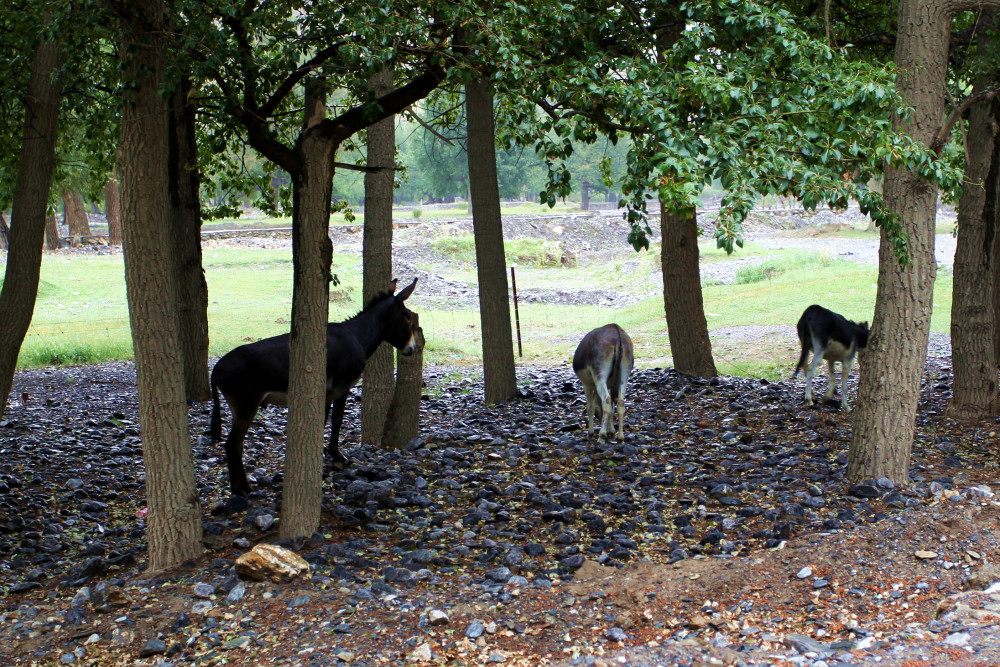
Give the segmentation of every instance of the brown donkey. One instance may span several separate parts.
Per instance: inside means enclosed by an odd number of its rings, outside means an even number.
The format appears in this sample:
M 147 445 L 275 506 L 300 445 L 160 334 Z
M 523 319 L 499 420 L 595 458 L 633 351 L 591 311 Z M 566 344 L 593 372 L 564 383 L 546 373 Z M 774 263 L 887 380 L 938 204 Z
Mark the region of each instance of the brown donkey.
M 594 432 L 594 417 L 596 412 L 600 420 L 598 439 L 601 443 L 614 432 L 612 404 L 616 403 L 618 416 L 617 440 L 623 441 L 624 396 L 629 374 L 634 365 L 633 342 L 618 324 L 609 324 L 587 333 L 575 351 L 573 362 L 573 369 L 583 384 L 587 399 L 588 438 Z

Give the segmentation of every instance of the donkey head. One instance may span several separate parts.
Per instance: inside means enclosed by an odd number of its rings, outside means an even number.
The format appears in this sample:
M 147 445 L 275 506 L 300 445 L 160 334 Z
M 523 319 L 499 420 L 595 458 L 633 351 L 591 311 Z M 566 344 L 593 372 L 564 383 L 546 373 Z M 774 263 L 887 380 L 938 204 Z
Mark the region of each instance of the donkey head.
M 417 315 L 405 307 L 404 302 L 413 292 L 417 282 L 416 277 L 413 282 L 391 297 L 392 304 L 390 319 L 386 331 L 385 340 L 398 349 L 404 355 L 408 356 L 419 349 L 418 334 L 419 325 Z M 395 279 L 392 286 L 395 287 Z

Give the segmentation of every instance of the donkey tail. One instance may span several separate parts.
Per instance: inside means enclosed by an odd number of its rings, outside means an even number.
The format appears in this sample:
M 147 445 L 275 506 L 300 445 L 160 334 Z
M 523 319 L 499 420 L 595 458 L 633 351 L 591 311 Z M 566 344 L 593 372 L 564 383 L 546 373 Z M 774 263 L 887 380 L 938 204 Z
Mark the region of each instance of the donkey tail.
M 800 357 L 792 376 L 792 380 L 796 377 L 800 370 L 805 371 L 806 361 L 810 347 L 811 333 L 807 322 L 804 315 L 797 323 L 797 330 L 801 348 L 801 352 Z
M 219 392 L 213 372 L 211 379 L 211 386 L 213 397 L 213 404 L 209 434 L 212 441 L 215 442 L 222 440 L 221 413 L 221 408 L 219 396 Z
M 617 401 L 618 397 L 619 389 L 621 385 L 621 363 L 623 352 L 622 335 L 623 331 L 619 326 L 615 325 L 617 336 L 611 371 L 609 378 L 610 385 L 609 390 L 610 395 L 613 401 Z

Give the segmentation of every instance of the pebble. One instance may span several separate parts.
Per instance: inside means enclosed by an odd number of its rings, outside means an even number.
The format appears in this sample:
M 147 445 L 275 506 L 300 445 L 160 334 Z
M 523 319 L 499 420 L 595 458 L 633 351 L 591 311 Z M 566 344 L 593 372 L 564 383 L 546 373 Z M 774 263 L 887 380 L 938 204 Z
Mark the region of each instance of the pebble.
M 485 626 L 480 620 L 473 620 L 468 626 L 465 632 L 465 636 L 470 639 L 476 639 L 482 636 L 485 631 Z

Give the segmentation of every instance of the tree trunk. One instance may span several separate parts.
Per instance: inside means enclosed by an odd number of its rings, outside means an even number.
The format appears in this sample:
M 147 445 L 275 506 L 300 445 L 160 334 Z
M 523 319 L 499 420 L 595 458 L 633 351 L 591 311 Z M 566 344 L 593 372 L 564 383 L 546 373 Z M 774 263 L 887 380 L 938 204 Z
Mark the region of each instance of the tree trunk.
M 122 242 L 121 232 L 120 209 L 118 177 L 116 169 L 112 174 L 109 180 L 103 190 L 105 205 L 105 215 L 108 225 L 108 244 L 112 246 L 119 246 Z
M 419 435 L 419 423 L 420 401 L 423 389 L 423 360 L 422 351 L 424 340 L 422 328 L 417 328 L 417 348 L 410 356 L 398 355 L 398 372 L 393 395 L 386 419 L 382 445 L 387 449 L 402 449 L 411 440 Z
M 49 215 L 45 221 L 45 247 L 49 250 L 55 250 L 61 247 L 61 241 L 58 223 L 55 215 Z
M 704 308 L 699 269 L 698 229 L 695 209 L 672 213 L 662 201 L 660 215 L 662 244 L 661 253 L 661 263 L 665 312 L 672 358 L 675 370 L 688 375 L 708 378 L 717 376 Z
M 925 362 L 932 307 L 932 293 L 935 276 L 934 237 L 937 188 L 908 169 L 889 168 L 885 177 L 884 195 L 887 208 L 900 216 L 903 231 L 908 235 L 909 263 L 903 267 L 897 260 L 883 227 L 881 234 L 879 273 L 874 317 L 867 352 L 862 356 L 858 403 L 848 461 L 848 475 L 852 483 L 885 476 L 899 484 L 907 484 L 922 370 Z M 954 4 L 942 1 L 901 0 L 895 60 L 899 71 L 899 90 L 915 111 L 909 119 L 895 122 L 915 139 L 929 145 L 941 122 L 941 101 L 944 97 L 950 22 Z
M 202 516 L 195 480 L 179 340 L 176 294 L 171 264 L 168 218 L 168 108 L 160 93 L 167 58 L 162 40 L 163 0 L 136 0 L 129 8 L 143 20 L 121 21 L 126 44 L 121 48 L 124 88 L 130 92 L 123 113 L 119 156 L 123 191 L 122 216 L 126 285 L 138 380 L 140 421 L 146 471 L 149 570 L 156 572 L 202 555 Z
M 495 135 L 492 94 L 481 79 L 475 79 L 466 85 L 469 181 L 478 274 L 484 370 L 485 400 L 487 404 L 502 403 L 514 397 L 516 392 L 516 381 L 507 279 L 495 153 Z
M 328 230 L 331 205 L 334 143 L 307 129 L 301 135 L 297 147 L 302 160 L 302 171 L 293 178 L 293 296 L 290 338 L 290 374 L 288 391 L 289 409 L 287 431 L 287 448 L 281 512 L 280 537 L 292 539 L 309 536 L 319 528 L 322 494 L 323 442 L 325 417 L 326 343 L 332 246 Z M 305 126 L 312 127 L 324 117 L 324 99 L 307 95 Z
M 987 179 L 983 214 L 984 219 L 991 220 L 994 233 L 992 240 L 992 251 L 991 256 L 995 258 L 1000 257 L 1000 232 L 1000 207 L 1000 136 L 995 136 L 989 172 L 991 176 Z M 996 367 L 1000 367 L 1000 262 L 994 261 L 992 267 L 993 300 L 991 305 L 994 315 L 993 345 L 994 361 Z M 991 106 L 991 110 L 994 126 L 1000 128 L 1000 101 L 994 100 Z
M 91 232 L 87 215 L 83 199 L 81 193 L 76 190 L 71 190 L 64 193 L 62 197 L 64 205 L 65 217 L 66 223 L 69 228 L 69 235 L 73 237 L 91 236 Z
M 583 182 L 581 189 L 581 210 L 585 211 L 589 210 L 590 204 L 590 188 L 591 186 L 589 182 Z
M 964 186 L 959 204 L 957 225 L 958 235 L 954 266 L 954 279 L 951 330 L 953 377 L 953 394 L 944 415 L 958 419 L 973 420 L 995 415 L 998 409 L 997 372 L 993 351 L 994 326 L 993 291 L 993 245 L 995 233 L 995 207 L 985 207 L 987 191 L 996 194 L 998 138 L 990 102 L 972 106 L 969 113 L 968 147 Z M 991 80 L 982 77 L 976 84 L 974 92 L 987 88 Z
M 395 133 L 395 116 L 390 116 L 367 129 L 367 163 L 369 167 L 385 167 L 382 171 L 365 173 L 365 214 L 363 244 L 363 298 L 366 305 L 376 294 L 386 291 L 392 279 L 392 203 L 394 188 Z M 390 344 L 383 342 L 367 362 L 363 377 L 362 389 L 361 442 L 377 447 L 381 445 L 386 419 L 393 393 L 394 350 Z M 387 69 L 371 78 L 370 87 L 378 98 L 392 90 L 393 69 Z
M 0 290 L 0 373 L 0 414 L 6 409 L 20 348 L 30 325 L 38 290 L 42 251 L 45 235 L 48 199 L 54 170 L 61 85 L 59 77 L 53 76 L 63 62 L 60 47 L 52 42 L 42 42 L 34 54 L 25 102 L 25 114 L 16 181 L 13 193 L 9 242 L 4 281 Z
M 0 211 L 0 249 L 7 249 L 9 246 L 9 237 L 10 231 L 5 217 L 3 211 Z
M 195 129 L 195 108 L 189 103 L 190 81 L 184 76 L 173 94 L 169 119 L 170 134 L 169 155 L 169 185 L 170 201 L 169 218 L 177 297 L 186 397 L 191 400 L 202 401 L 211 398 L 208 365 L 209 334 L 207 313 L 208 301 L 207 285 L 202 265 L 201 234 L 200 182 Z

